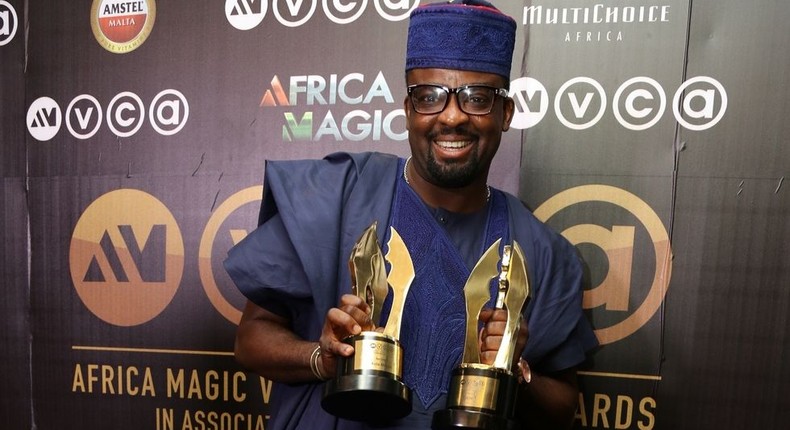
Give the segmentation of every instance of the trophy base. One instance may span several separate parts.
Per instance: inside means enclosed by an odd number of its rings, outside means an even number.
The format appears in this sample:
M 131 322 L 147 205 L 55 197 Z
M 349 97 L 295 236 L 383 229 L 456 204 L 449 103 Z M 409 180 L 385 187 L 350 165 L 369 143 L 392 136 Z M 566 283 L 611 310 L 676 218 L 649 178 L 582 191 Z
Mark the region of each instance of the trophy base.
M 465 363 L 454 369 L 448 394 L 447 408 L 434 413 L 432 424 L 433 430 L 452 429 L 509 430 L 518 428 L 518 421 L 514 420 L 518 383 L 517 379 L 510 371 L 480 364 Z
M 372 375 L 346 375 L 327 382 L 324 396 L 321 403 L 323 409 L 331 414 L 344 419 L 369 422 L 386 421 L 402 418 L 411 413 L 411 393 L 408 387 L 400 381 L 387 377 Z
M 444 409 L 435 413 L 432 422 L 432 430 L 453 429 L 473 429 L 496 430 L 514 430 L 518 429 L 518 422 L 514 420 L 483 412 L 466 410 Z
M 380 422 L 402 418 L 411 412 L 411 390 L 401 381 L 402 351 L 399 343 L 396 338 L 377 332 L 367 331 L 342 340 L 355 348 L 355 354 L 350 357 L 339 357 L 337 363 L 337 377 L 327 382 L 325 386 L 322 407 L 331 414 L 341 418 L 357 421 Z

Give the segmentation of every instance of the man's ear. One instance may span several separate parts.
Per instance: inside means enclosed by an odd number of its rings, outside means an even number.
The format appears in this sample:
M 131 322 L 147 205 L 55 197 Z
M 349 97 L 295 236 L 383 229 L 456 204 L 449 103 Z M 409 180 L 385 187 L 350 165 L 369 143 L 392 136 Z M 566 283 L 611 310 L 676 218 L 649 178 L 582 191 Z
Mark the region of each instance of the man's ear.
M 409 121 L 412 114 L 413 113 L 410 108 L 410 100 L 408 95 L 404 96 L 403 107 L 405 113 L 406 121 L 406 129 L 409 130 Z
M 514 100 L 510 97 L 504 98 L 503 111 L 503 118 L 502 131 L 508 131 L 515 112 L 515 105 Z

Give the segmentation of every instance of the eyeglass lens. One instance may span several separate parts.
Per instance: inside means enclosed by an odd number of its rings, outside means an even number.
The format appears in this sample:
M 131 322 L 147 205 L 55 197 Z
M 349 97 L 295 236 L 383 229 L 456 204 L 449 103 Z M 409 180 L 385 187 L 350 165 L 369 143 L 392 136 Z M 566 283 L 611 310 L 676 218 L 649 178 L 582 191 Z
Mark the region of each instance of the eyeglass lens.
M 470 86 L 448 90 L 443 87 L 431 85 L 418 85 L 411 88 L 411 99 L 414 107 L 417 112 L 423 114 L 434 114 L 444 110 L 449 99 L 449 93 L 454 91 L 457 95 L 457 99 L 458 105 L 462 111 L 468 114 L 479 115 L 490 113 L 492 108 L 496 93 L 495 89 L 484 86 Z

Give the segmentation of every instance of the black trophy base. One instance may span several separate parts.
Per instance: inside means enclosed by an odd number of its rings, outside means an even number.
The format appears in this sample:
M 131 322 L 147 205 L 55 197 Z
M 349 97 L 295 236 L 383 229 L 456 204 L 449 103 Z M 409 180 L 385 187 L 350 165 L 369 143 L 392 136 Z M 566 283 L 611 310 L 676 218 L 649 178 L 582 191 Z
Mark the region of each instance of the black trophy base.
M 518 386 L 518 381 L 511 371 L 480 364 L 465 363 L 454 369 L 448 394 L 447 408 L 434 413 L 432 424 L 432 430 L 458 429 L 499 430 L 517 429 L 519 424 L 515 417 L 515 411 Z
M 346 375 L 327 381 L 321 405 L 329 413 L 341 418 L 356 421 L 377 422 L 394 420 L 404 417 L 411 412 L 411 392 L 405 384 L 393 378 L 367 374 L 369 375 Z
M 445 409 L 436 412 L 433 417 L 432 424 L 432 429 L 436 430 L 451 429 L 472 429 L 495 430 L 514 430 L 518 428 L 518 421 L 495 415 L 488 413 L 476 411 L 451 409 Z

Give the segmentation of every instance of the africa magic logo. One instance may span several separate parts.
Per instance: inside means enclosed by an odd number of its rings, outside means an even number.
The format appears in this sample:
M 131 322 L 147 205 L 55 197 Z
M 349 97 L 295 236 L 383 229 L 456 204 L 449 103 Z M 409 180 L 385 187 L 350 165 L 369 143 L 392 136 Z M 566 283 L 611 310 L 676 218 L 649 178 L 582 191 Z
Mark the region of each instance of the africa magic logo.
M 637 196 L 622 189 L 605 185 L 591 184 L 568 189 L 552 197 L 535 210 L 535 216 L 556 228 L 573 244 L 579 249 L 590 270 L 590 288 L 585 291 L 583 300 L 584 308 L 592 312 L 596 323 L 596 335 L 602 345 L 614 343 L 631 335 L 644 326 L 658 312 L 666 294 L 671 274 L 672 256 L 668 234 L 658 216 L 649 205 Z
M 345 75 L 332 74 L 328 76 L 312 75 L 290 76 L 285 88 L 280 78 L 275 75 L 264 91 L 259 106 L 265 110 L 281 112 L 282 132 L 283 142 L 304 141 L 405 141 L 407 137 L 404 112 L 400 101 L 396 104 L 390 87 L 380 70 L 375 77 L 371 78 L 361 73 L 352 73 Z M 381 108 L 382 104 L 389 108 Z
M 131 52 L 143 44 L 150 34 L 153 28 L 156 14 L 156 5 L 155 0 L 93 0 L 91 11 L 91 26 L 95 37 L 100 45 L 108 51 L 119 54 Z

